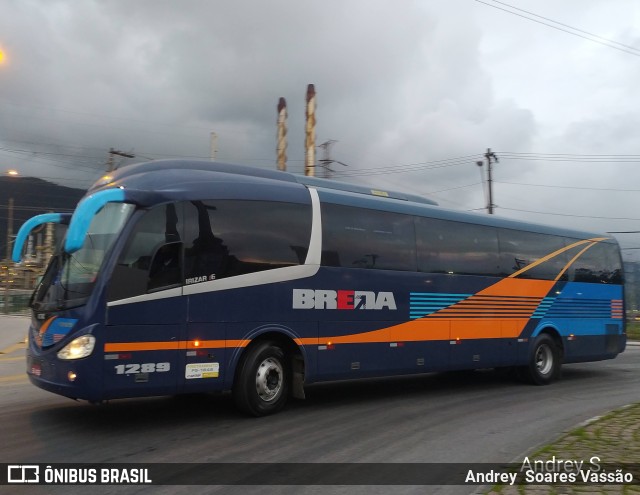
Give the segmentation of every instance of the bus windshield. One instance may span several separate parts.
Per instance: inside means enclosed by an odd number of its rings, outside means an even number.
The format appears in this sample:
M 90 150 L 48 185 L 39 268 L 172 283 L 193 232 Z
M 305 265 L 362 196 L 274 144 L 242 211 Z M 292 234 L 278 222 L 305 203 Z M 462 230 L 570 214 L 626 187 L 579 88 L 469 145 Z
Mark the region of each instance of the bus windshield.
M 66 309 L 84 304 L 91 293 L 98 273 L 107 252 L 111 247 L 134 208 L 132 204 L 118 203 L 108 203 L 93 217 L 81 249 L 71 254 L 60 248 L 56 255 L 52 257 L 50 264 L 41 282 L 35 289 L 32 306 L 37 311 L 49 311 Z

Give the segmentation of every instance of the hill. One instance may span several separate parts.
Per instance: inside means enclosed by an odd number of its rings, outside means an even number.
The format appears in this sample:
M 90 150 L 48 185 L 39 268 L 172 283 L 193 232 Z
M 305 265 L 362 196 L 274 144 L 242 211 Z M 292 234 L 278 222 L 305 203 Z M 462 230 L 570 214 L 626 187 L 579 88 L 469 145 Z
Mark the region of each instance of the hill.
M 5 258 L 7 254 L 7 227 L 9 214 L 8 207 L 10 197 L 14 200 L 13 215 L 13 235 L 15 235 L 22 224 L 31 217 L 41 213 L 54 212 L 69 212 L 73 210 L 79 201 L 85 194 L 85 190 L 63 186 L 33 177 L 0 177 L 0 258 Z

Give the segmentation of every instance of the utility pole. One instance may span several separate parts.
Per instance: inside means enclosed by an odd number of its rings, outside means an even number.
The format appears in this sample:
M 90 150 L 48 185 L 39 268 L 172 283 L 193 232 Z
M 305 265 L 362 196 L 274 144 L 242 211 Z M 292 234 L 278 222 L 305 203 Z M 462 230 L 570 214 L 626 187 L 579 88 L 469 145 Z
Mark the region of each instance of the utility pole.
M 333 161 L 330 156 L 331 152 L 331 148 L 337 141 L 333 140 L 329 140 L 317 146 L 323 150 L 323 157 L 319 161 L 320 168 L 321 166 L 323 170 L 323 178 L 330 178 L 332 173 L 335 172 L 329 167 Z
M 111 173 L 114 169 L 114 161 L 113 156 L 116 155 L 128 158 L 135 158 L 135 155 L 131 154 L 132 153 L 127 153 L 110 148 L 106 171 L 107 173 Z
M 323 158 L 319 160 L 319 164 L 323 170 L 323 178 L 330 178 L 335 171 L 330 167 L 332 163 L 337 163 L 344 166 L 348 166 L 348 165 L 340 161 L 331 158 L 331 147 L 338 141 L 334 140 L 329 140 L 317 146 L 323 150 Z
M 488 183 L 488 198 L 487 209 L 489 214 L 494 214 L 493 191 L 492 168 L 492 162 L 498 163 L 499 162 L 498 158 L 495 153 L 494 154 L 489 147 L 484 155 L 487 161 Z M 476 164 L 481 167 L 485 164 L 481 161 L 477 161 Z
M 217 135 L 215 132 L 211 132 L 210 139 L 210 155 L 211 161 L 215 161 L 216 160 L 217 150 Z

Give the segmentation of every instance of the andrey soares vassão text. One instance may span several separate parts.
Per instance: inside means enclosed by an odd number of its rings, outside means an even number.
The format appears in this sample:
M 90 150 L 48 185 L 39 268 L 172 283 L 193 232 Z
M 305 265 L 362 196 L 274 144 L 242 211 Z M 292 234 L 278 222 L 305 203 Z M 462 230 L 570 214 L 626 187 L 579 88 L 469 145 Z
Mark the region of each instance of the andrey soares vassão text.
M 563 483 L 628 484 L 634 482 L 634 475 L 619 468 L 606 471 L 599 456 L 592 456 L 588 461 L 582 460 L 569 460 L 559 459 L 554 456 L 547 460 L 531 460 L 526 456 L 518 471 L 508 472 L 503 472 L 496 470 L 481 472 L 468 471 L 465 479 L 465 483 L 482 484 L 513 484 Z

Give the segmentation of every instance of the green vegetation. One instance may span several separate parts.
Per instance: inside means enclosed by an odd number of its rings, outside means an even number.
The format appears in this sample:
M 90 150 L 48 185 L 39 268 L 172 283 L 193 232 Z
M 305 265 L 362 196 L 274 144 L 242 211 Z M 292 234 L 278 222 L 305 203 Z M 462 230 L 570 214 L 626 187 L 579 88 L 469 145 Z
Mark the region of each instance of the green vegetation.
M 633 340 L 640 340 L 640 321 L 634 321 L 636 320 L 632 321 L 628 321 L 627 324 L 626 328 L 628 339 Z

